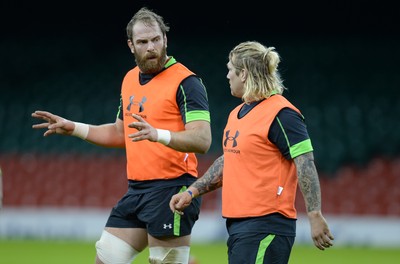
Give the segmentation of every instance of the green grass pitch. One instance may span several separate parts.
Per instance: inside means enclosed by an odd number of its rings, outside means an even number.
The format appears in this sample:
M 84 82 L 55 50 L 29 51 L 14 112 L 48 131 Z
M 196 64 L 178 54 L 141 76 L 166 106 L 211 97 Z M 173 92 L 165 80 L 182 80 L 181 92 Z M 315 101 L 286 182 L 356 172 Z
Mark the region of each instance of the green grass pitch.
M 95 251 L 94 242 L 82 241 L 52 241 L 30 240 L 0 240 L 0 263 L 9 264 L 21 264 L 25 263 L 34 264 L 94 264 Z M 336 246 L 324 251 L 320 251 L 312 246 L 295 244 L 289 264 L 355 264 L 359 263 L 366 264 L 397 263 L 400 259 L 400 248 L 389 248 L 353 247 Z M 191 254 L 197 260 L 197 264 L 227 264 L 227 256 L 225 242 L 220 243 L 198 244 L 192 244 Z M 135 260 L 134 264 L 147 264 L 148 251 L 146 250 Z

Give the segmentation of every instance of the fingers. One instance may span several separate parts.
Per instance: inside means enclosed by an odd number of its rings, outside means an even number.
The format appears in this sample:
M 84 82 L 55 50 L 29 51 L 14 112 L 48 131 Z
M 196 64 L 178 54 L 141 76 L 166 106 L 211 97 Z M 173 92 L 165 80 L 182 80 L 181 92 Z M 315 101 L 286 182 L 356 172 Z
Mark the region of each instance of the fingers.
M 169 206 L 171 211 L 174 212 L 175 212 L 176 208 L 175 207 L 176 201 L 175 196 L 173 196 L 170 201 Z
M 180 215 L 184 215 L 183 211 L 175 210 L 174 213 L 176 213 Z
M 46 136 L 53 135 L 51 134 L 56 134 L 56 130 L 48 130 L 42 135 Z
M 328 233 L 324 233 L 323 235 L 316 238 L 314 238 L 314 242 L 315 246 L 321 250 L 325 250 L 325 249 L 330 247 L 333 246 L 333 242 L 332 240 L 334 239 L 331 233 L 329 231 Z
M 330 240 L 334 240 L 334 238 L 333 233 L 332 235 L 330 231 L 328 231 L 326 235 L 328 236 Z
M 311 234 L 314 244 L 318 249 L 323 250 L 332 246 L 333 246 L 333 242 L 334 238 L 330 230 L 326 221 L 322 215 L 321 212 L 309 212 L 308 214 L 311 226 Z
M 145 122 L 145 121 L 141 116 L 136 114 L 132 114 L 132 118 L 133 117 L 140 122 Z
M 32 113 L 31 116 L 36 118 L 40 118 L 48 121 L 53 118 L 55 117 L 57 117 L 49 112 L 45 111 L 36 111 Z
M 173 213 L 177 213 L 181 215 L 184 215 L 183 210 L 191 204 L 191 197 L 188 201 L 187 197 L 188 195 L 184 193 L 178 193 L 180 194 L 175 194 L 171 199 L 169 204 L 170 208 L 170 209 Z
M 147 131 L 142 130 L 135 133 L 129 134 L 128 136 L 132 141 L 133 142 L 141 141 L 144 140 L 148 140 L 153 141 L 155 140 L 151 140 L 151 136 L 150 136 L 148 131 Z
M 41 119 L 47 122 L 39 124 L 37 124 L 33 125 L 32 128 L 39 129 L 43 128 L 47 128 L 51 129 L 53 128 L 49 128 L 50 125 L 55 123 L 59 120 L 62 120 L 62 118 L 45 111 L 36 111 L 31 114 L 32 117 Z
M 182 211 L 184 208 L 183 204 L 184 202 L 181 195 L 178 194 L 178 195 L 173 196 L 170 202 L 170 208 L 173 212 L 177 210 L 180 211 Z
M 71 135 L 72 132 L 75 126 L 73 122 L 56 115 L 49 113 L 51 112 L 41 111 L 36 111 L 31 114 L 32 117 L 41 119 L 45 121 L 45 122 L 38 124 L 36 124 L 32 125 L 32 128 L 37 129 L 47 129 L 45 133 L 44 132 L 44 136 L 48 136 L 54 134 L 58 134 Z
M 134 128 L 138 130 L 139 131 L 141 131 L 146 128 L 145 123 L 138 122 L 135 122 L 128 124 L 129 129 L 130 128 Z
M 149 127 L 148 123 L 145 122 L 138 119 L 138 122 L 133 122 L 129 124 L 128 125 L 129 128 L 133 128 L 140 132 L 142 131 L 144 132 L 140 133 L 137 132 L 129 135 L 130 138 L 135 138 L 133 137 L 141 136 L 148 132 L 148 130 L 147 128 Z M 134 116 L 133 114 L 132 116 Z
M 176 205 L 179 203 L 179 198 L 178 198 L 175 196 L 173 196 L 170 201 L 169 207 L 170 205 L 170 210 L 174 213 L 178 213 L 179 215 L 183 215 L 183 211 L 182 210 L 178 210 Z
M 138 131 L 127 136 L 134 142 L 140 141 L 143 140 L 148 140 L 152 142 L 156 142 L 157 140 L 157 130 L 152 127 L 146 123 L 143 123 L 136 122 L 129 124 L 128 127 L 137 129 Z
M 137 122 L 133 122 L 128 125 L 128 127 L 137 129 L 139 131 L 151 128 L 151 127 L 142 117 L 138 115 L 132 114 L 132 115 L 136 120 L 137 118 Z
M 138 131 L 147 130 L 152 130 L 153 127 L 143 119 L 140 115 L 132 114 L 132 118 L 133 116 L 137 121 L 138 122 L 133 122 L 129 124 L 128 123 L 128 127 L 137 129 Z
M 39 111 L 37 111 L 31 114 L 32 117 L 41 119 L 46 121 L 46 123 L 38 124 L 33 125 L 32 128 L 39 129 L 43 128 L 47 128 L 50 124 L 50 120 L 51 120 L 47 115 L 43 115 L 43 113 Z
M 49 128 L 47 127 L 51 124 L 49 123 L 43 123 L 39 124 L 36 124 L 32 125 L 32 128 L 37 129 Z

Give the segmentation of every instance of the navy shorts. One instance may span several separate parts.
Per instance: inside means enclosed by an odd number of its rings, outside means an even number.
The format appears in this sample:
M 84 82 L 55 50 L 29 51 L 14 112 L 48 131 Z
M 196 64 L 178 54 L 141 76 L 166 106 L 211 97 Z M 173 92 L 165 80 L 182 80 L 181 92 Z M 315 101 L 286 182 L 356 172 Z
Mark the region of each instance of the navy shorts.
M 227 243 L 229 264 L 288 264 L 292 247 L 294 243 L 295 237 L 269 234 L 263 233 L 254 233 L 237 233 L 229 236 Z
M 201 201 L 201 197 L 193 198 L 191 205 L 186 208 L 183 215 L 172 213 L 169 207 L 170 198 L 175 194 L 186 189 L 186 186 L 181 187 L 172 187 L 164 188 L 144 193 L 136 194 L 129 188 L 127 192 L 112 210 L 105 227 L 128 228 L 142 228 L 147 229 L 148 234 L 154 237 L 162 237 L 183 236 L 190 235 L 195 222 L 198 220 L 200 211 Z

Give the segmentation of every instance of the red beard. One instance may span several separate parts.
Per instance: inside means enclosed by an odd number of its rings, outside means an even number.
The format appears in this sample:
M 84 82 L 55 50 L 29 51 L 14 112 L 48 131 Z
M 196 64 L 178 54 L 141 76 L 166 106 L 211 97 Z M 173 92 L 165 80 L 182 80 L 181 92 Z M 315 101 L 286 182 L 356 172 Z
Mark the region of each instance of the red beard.
M 137 66 L 138 66 L 142 73 L 150 74 L 160 72 L 164 67 L 166 59 L 166 50 L 167 49 L 163 48 L 160 55 L 159 55 L 155 52 L 149 53 L 142 57 L 142 56 L 137 55 L 136 51 L 135 53 L 134 53 Z

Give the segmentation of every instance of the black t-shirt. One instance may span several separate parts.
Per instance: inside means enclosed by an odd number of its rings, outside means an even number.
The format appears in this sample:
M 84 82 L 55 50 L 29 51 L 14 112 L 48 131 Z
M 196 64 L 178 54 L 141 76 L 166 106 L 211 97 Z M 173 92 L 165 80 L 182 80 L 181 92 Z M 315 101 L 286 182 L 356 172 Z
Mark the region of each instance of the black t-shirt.
M 282 154 L 286 159 L 291 159 L 296 158 L 291 156 L 290 151 L 290 147 L 303 141 L 310 139 L 305 122 L 305 120 L 303 116 L 294 110 L 290 108 L 283 108 L 277 115 L 274 120 L 270 127 L 268 138 L 271 142 L 275 144 Z M 242 108 L 239 112 L 239 118 L 243 117 L 249 112 L 257 105 L 262 101 L 259 101 L 248 104 L 244 104 Z

